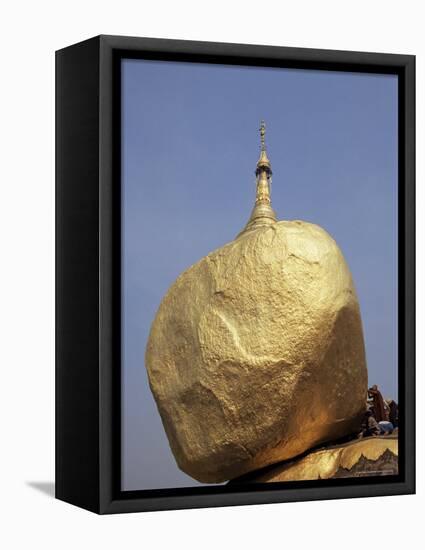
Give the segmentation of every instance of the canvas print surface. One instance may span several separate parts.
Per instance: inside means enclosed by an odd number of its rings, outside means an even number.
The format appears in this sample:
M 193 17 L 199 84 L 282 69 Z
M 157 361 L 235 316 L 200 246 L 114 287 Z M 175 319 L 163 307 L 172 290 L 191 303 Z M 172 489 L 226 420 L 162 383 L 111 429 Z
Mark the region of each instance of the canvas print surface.
M 122 491 L 224 484 L 247 484 L 395 475 L 398 467 L 397 255 L 397 101 L 397 75 L 387 75 L 125 59 L 122 63 L 121 240 Z

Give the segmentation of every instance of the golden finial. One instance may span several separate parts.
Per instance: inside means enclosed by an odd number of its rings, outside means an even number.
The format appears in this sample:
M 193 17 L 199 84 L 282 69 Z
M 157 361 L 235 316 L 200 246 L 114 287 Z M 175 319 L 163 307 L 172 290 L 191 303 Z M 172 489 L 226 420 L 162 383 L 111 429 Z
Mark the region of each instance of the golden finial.
M 264 120 L 261 121 L 260 129 L 261 147 L 261 151 L 265 151 L 266 150 L 265 145 L 265 136 L 266 126 Z
M 259 127 L 261 144 L 260 151 L 260 155 L 259 159 L 257 163 L 257 176 L 262 169 L 266 169 L 271 173 L 271 164 L 267 156 L 265 141 L 266 124 L 264 120 L 261 120 L 260 129 Z

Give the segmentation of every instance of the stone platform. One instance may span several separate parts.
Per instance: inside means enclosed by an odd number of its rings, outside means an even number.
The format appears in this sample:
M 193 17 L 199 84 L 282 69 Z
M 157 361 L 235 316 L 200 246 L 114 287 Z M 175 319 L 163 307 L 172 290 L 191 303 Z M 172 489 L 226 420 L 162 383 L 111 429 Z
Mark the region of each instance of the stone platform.
M 398 475 L 398 436 L 382 436 L 353 440 L 343 444 L 327 446 L 310 452 L 294 460 L 282 462 L 240 477 L 229 482 L 230 484 L 241 483 L 255 483 L 293 481 L 325 479 L 351 477 L 358 477 L 392 475 Z

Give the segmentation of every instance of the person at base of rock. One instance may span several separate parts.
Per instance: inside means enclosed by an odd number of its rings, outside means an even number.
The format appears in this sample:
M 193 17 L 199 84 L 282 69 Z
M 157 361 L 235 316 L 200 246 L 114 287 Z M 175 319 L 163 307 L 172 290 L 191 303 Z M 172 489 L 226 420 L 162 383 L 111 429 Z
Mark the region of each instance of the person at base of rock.
M 398 406 L 396 402 L 392 399 L 388 399 L 387 402 L 389 410 L 389 421 L 393 424 L 394 428 L 398 428 Z
M 389 435 L 393 433 L 394 428 L 393 424 L 389 421 L 381 421 L 378 423 L 381 433 L 381 435 Z
M 384 421 L 388 421 L 388 411 L 381 393 L 379 390 L 377 385 L 373 385 L 372 387 L 368 389 L 368 397 L 373 400 L 373 407 L 375 418 L 377 422 Z
M 362 424 L 362 429 L 358 438 L 374 436 L 373 437 L 380 435 L 381 431 L 378 423 L 374 417 L 371 410 L 367 410 Z

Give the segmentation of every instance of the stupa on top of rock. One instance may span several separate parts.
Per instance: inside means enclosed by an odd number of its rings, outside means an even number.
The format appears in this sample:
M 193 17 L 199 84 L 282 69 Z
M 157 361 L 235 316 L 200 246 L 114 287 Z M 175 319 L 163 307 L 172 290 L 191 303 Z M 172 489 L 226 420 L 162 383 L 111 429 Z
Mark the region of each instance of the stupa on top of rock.
M 247 225 L 235 240 L 210 253 L 182 273 L 164 296 L 152 325 L 146 351 L 146 364 L 151 388 L 174 456 L 180 469 L 201 482 L 218 483 L 297 456 L 322 443 L 335 440 L 358 430 L 365 410 L 367 374 L 360 310 L 350 271 L 338 246 L 329 234 L 319 226 L 303 221 L 278 221 L 271 205 L 271 164 L 266 151 L 264 122 L 262 123 L 260 156 L 256 166 L 256 193 L 255 204 Z
M 256 197 L 255 204 L 248 222 L 242 233 L 256 229 L 260 227 L 268 226 L 277 222 L 276 215 L 271 205 L 271 193 L 272 167 L 267 155 L 265 143 L 265 124 L 262 120 L 260 128 L 261 145 L 260 154 L 257 164 L 255 173 L 257 182 L 256 189 Z

